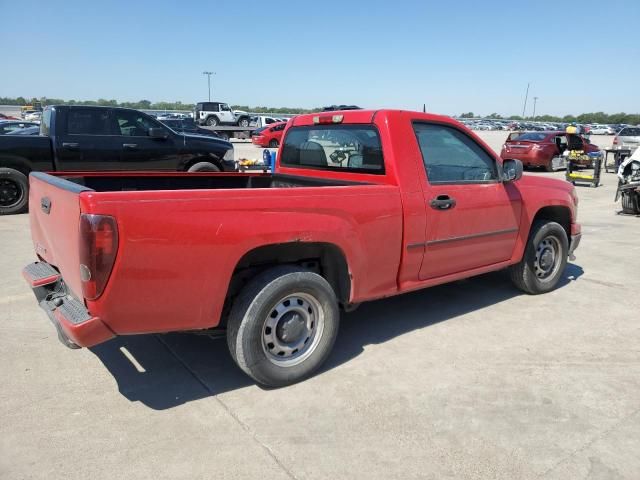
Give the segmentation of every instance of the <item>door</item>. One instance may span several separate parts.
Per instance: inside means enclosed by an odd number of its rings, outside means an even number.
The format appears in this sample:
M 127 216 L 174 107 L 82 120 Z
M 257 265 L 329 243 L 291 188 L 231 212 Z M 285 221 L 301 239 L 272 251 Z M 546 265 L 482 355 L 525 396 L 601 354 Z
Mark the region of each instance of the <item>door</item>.
M 220 111 L 219 115 L 221 123 L 224 123 L 231 124 L 235 123 L 235 116 L 232 111 L 230 107 L 226 104 L 220 104 Z
M 182 136 L 174 134 L 167 128 L 159 122 L 140 112 L 133 110 L 123 110 L 115 109 L 113 114 L 116 136 L 119 142 L 120 170 L 147 170 L 151 169 L 166 170 L 176 170 L 180 162 L 178 150 Z M 150 128 L 159 128 L 165 131 L 167 138 L 157 138 L 148 136 Z
M 55 137 L 55 151 L 58 169 L 68 171 L 114 170 L 119 168 L 121 144 L 113 135 L 111 109 L 107 108 L 77 107 L 71 107 L 66 112 L 66 119 L 62 117 L 62 125 L 57 125 L 56 130 L 63 132 Z
M 464 131 L 445 125 L 420 122 L 413 125 L 422 155 L 425 169 L 422 181 L 427 213 L 424 256 L 420 271 L 420 279 L 425 280 L 494 264 L 510 259 L 515 245 L 519 225 L 521 205 L 520 195 L 515 185 L 501 182 L 497 160 Z

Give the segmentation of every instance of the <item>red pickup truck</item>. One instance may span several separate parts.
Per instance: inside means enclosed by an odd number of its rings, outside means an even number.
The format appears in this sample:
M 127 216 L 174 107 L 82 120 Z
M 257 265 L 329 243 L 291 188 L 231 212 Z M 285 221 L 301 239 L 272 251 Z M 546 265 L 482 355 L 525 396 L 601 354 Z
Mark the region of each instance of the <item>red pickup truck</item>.
M 523 175 L 519 160 L 504 161 L 472 132 L 449 117 L 395 110 L 354 110 L 298 116 L 288 124 L 273 174 L 208 174 L 105 172 L 47 174 L 31 173 L 30 219 L 37 260 L 22 272 L 68 347 L 92 346 L 119 335 L 182 331 L 225 332 L 231 354 L 241 369 L 262 385 L 283 386 L 310 376 L 328 356 L 338 332 L 340 309 L 349 310 L 361 303 L 509 267 L 515 285 L 531 295 L 553 290 L 580 239 L 581 231 L 576 219 L 578 200 L 573 186 L 564 181 Z

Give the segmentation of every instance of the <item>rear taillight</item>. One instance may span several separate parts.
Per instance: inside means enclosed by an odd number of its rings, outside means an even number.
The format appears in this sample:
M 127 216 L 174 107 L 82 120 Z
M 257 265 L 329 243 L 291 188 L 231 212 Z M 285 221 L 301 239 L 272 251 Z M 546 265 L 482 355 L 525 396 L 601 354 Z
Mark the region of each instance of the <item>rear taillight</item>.
M 618 143 L 618 137 L 616 137 L 618 136 L 614 137 L 612 144 L 613 142 L 613 145 L 617 145 Z
M 103 292 L 113 267 L 118 247 L 118 233 L 116 221 L 113 217 L 104 215 L 82 214 L 80 218 L 80 269 L 83 297 L 89 300 L 97 299 Z

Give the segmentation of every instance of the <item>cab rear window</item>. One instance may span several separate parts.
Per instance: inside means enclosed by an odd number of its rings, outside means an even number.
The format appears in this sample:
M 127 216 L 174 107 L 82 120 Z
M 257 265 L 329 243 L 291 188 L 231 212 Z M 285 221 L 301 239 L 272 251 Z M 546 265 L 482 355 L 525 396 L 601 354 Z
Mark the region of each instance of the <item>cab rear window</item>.
M 384 164 L 380 139 L 377 129 L 370 125 L 319 125 L 317 126 L 305 126 L 291 127 L 288 131 L 283 144 L 280 160 L 281 165 L 287 167 L 307 168 L 380 174 L 384 173 Z

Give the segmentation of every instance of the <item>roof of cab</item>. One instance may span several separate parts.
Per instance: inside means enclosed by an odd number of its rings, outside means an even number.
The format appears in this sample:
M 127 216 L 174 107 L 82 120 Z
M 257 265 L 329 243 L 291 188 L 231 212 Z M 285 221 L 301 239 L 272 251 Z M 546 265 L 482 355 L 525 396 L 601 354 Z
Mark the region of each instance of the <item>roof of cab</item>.
M 350 124 L 368 124 L 373 123 L 375 118 L 379 116 L 391 116 L 409 114 L 413 119 L 443 123 L 460 124 L 457 120 L 447 116 L 406 110 L 390 109 L 381 109 L 377 110 L 345 110 L 321 112 L 299 115 L 292 120 L 292 126 L 305 126 L 314 124 L 314 117 L 332 117 L 338 115 L 343 115 L 343 120 L 338 123 Z

